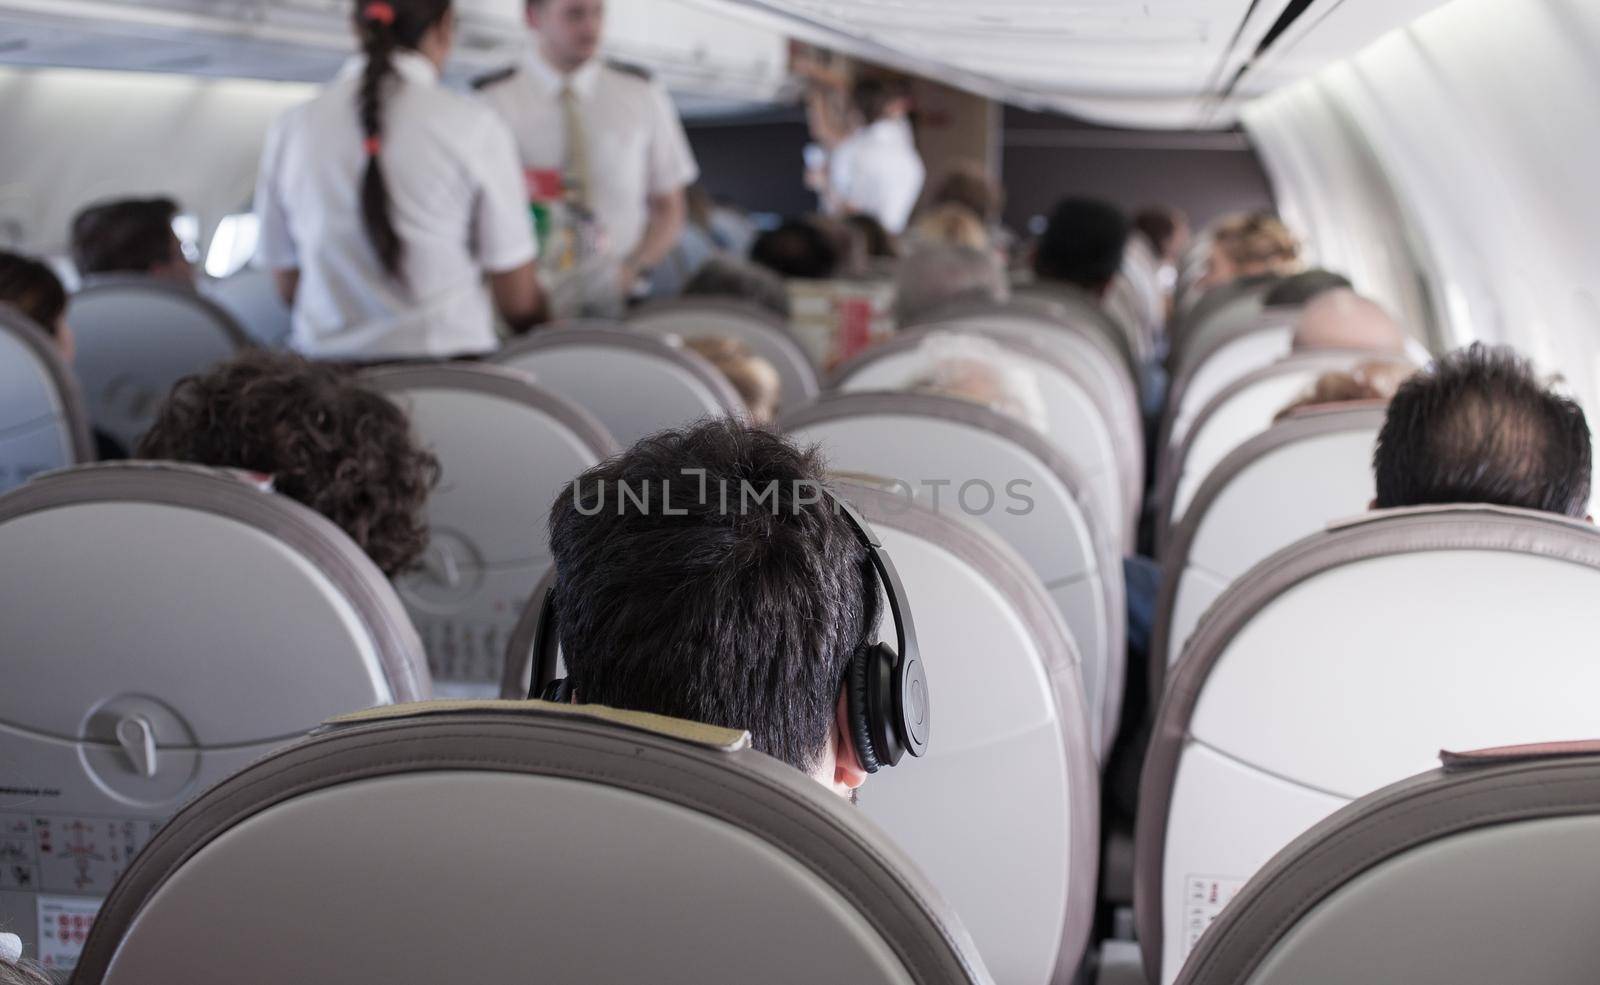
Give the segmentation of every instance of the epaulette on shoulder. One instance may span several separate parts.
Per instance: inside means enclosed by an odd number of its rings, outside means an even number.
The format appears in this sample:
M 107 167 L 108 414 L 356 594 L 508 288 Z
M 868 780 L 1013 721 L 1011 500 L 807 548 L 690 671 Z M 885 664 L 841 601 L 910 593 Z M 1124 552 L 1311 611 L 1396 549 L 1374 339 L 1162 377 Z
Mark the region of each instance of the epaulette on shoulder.
M 654 79 L 654 75 L 648 68 L 632 63 L 607 58 L 605 62 L 606 67 L 617 72 L 635 77 L 650 83 Z
M 520 70 L 515 66 L 511 66 L 489 73 L 472 80 L 471 85 L 472 89 L 480 91 L 509 80 L 517 75 Z

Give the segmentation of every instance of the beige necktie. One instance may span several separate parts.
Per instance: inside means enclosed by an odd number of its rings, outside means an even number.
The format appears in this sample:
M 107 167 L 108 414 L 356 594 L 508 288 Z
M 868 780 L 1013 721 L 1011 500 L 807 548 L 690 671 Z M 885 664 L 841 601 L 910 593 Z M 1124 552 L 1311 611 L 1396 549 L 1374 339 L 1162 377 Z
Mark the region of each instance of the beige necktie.
M 570 84 L 562 87 L 560 95 L 563 111 L 566 147 L 565 178 L 567 185 L 567 200 L 570 205 L 584 211 L 591 211 L 589 198 L 591 185 L 585 133 L 579 108 L 577 95 Z

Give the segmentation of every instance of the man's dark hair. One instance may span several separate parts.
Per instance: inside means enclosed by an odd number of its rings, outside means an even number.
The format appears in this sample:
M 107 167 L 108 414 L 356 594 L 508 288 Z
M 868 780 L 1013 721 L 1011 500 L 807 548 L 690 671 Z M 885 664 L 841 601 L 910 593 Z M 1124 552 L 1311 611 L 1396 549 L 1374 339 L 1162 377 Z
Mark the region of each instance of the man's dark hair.
M 856 82 L 851 93 L 851 103 L 868 126 L 882 119 L 892 101 L 900 95 L 896 87 L 883 79 L 875 78 L 865 78 Z
M 49 266 L 37 260 L 10 252 L 0 251 L 0 302 L 11 304 L 52 338 L 68 305 L 68 296 L 62 283 Z
M 1392 398 L 1374 455 L 1378 508 L 1459 503 L 1484 503 L 1544 511 L 1579 518 L 1586 514 L 1590 493 L 1592 454 L 1590 432 L 1582 409 L 1574 401 L 1553 394 L 1536 379 L 1528 363 L 1509 349 L 1476 344 L 1445 356 L 1406 382 Z
M 898 252 L 895 239 L 877 218 L 864 213 L 854 213 L 845 217 L 844 222 L 862 236 L 866 256 L 870 259 L 892 259 L 898 256 Z
M 202 374 L 186 377 L 176 384 L 138 448 L 138 457 L 248 470 L 272 475 L 275 490 L 321 513 L 344 530 L 387 575 L 393 576 L 412 568 L 429 542 L 425 503 L 440 474 L 437 459 L 415 442 L 407 415 L 394 403 L 329 367 L 296 356 L 251 352 Z
M 824 280 L 835 277 L 843 258 L 839 244 L 818 223 L 802 219 L 789 219 L 776 229 L 762 234 L 751 247 L 750 260 L 786 278 Z
M 1166 254 L 1169 246 L 1179 227 L 1181 216 L 1174 208 L 1163 206 L 1155 206 L 1142 209 L 1134 217 L 1132 221 L 1133 228 L 1144 236 L 1153 251 L 1158 257 Z
M 112 201 L 92 206 L 79 213 L 72 223 L 71 247 L 74 263 L 82 275 L 122 273 L 146 274 L 179 258 L 182 249 L 171 226 L 179 212 L 179 205 L 169 197 Z
M 1094 293 L 1102 293 L 1110 284 L 1122 266 L 1130 229 L 1127 217 L 1115 206 L 1102 200 L 1083 198 L 1068 198 L 1057 205 L 1051 216 L 1046 231 L 1038 243 L 1034 266 L 1038 278 L 1072 284 Z
M 1353 290 L 1352 282 L 1342 274 L 1319 268 L 1313 268 L 1282 279 L 1264 296 L 1264 304 L 1269 307 L 1305 305 L 1323 293 L 1339 289 Z
M 871 562 L 849 523 L 820 493 L 824 467 L 815 450 L 801 450 L 781 436 L 726 419 L 656 435 L 584 474 L 557 500 L 549 517 L 559 634 L 570 683 L 582 701 L 750 731 L 757 749 L 809 772 L 827 744 L 846 668 L 855 651 L 875 634 L 880 603 Z M 670 484 L 670 504 L 662 502 L 664 484 Z

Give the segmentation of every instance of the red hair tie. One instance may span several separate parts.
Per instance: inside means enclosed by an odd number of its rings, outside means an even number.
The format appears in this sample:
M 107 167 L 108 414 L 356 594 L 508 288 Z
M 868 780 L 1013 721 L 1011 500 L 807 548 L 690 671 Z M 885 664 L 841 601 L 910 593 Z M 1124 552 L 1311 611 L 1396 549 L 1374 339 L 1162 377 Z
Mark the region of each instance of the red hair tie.
M 382 139 L 376 136 L 366 138 L 364 142 L 364 150 L 368 157 L 375 157 L 380 154 L 382 147 Z
M 397 15 L 394 7 L 384 0 L 374 0 L 365 6 L 363 13 L 364 19 L 387 26 L 391 26 L 395 23 Z

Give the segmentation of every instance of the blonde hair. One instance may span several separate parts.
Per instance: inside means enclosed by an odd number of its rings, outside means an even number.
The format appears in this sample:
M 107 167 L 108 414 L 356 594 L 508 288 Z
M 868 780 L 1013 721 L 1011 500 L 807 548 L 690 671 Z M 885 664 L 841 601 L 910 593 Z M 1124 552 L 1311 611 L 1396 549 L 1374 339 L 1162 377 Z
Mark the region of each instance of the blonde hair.
M 1390 400 L 1404 382 L 1416 371 L 1414 367 L 1404 363 L 1391 361 L 1374 361 L 1361 364 L 1348 371 L 1330 372 L 1318 377 L 1311 387 L 1274 417 L 1274 421 L 1281 421 L 1304 410 L 1348 403 L 1386 401 Z
M 743 398 L 753 423 L 760 425 L 770 424 L 775 420 L 782 397 L 782 380 L 772 363 L 754 353 L 740 340 L 719 336 L 701 336 L 686 340 L 686 347 L 708 360 L 730 382 Z
M 992 250 L 992 243 L 989 232 L 981 219 L 966 206 L 952 202 L 935 206 L 924 213 L 912 227 L 911 238 L 919 245 L 961 247 L 978 250 Z
M 1222 253 L 1240 277 L 1269 273 L 1289 274 L 1298 271 L 1301 246 L 1297 239 L 1275 215 L 1266 211 L 1230 218 L 1218 226 L 1213 234 L 1213 248 Z
M 981 336 L 936 332 L 930 334 L 918 348 L 923 364 L 905 387 L 910 392 L 952 397 L 979 404 L 1018 420 L 1045 434 L 1049 429 L 1046 405 L 1036 377 L 1026 364 L 992 340 Z

